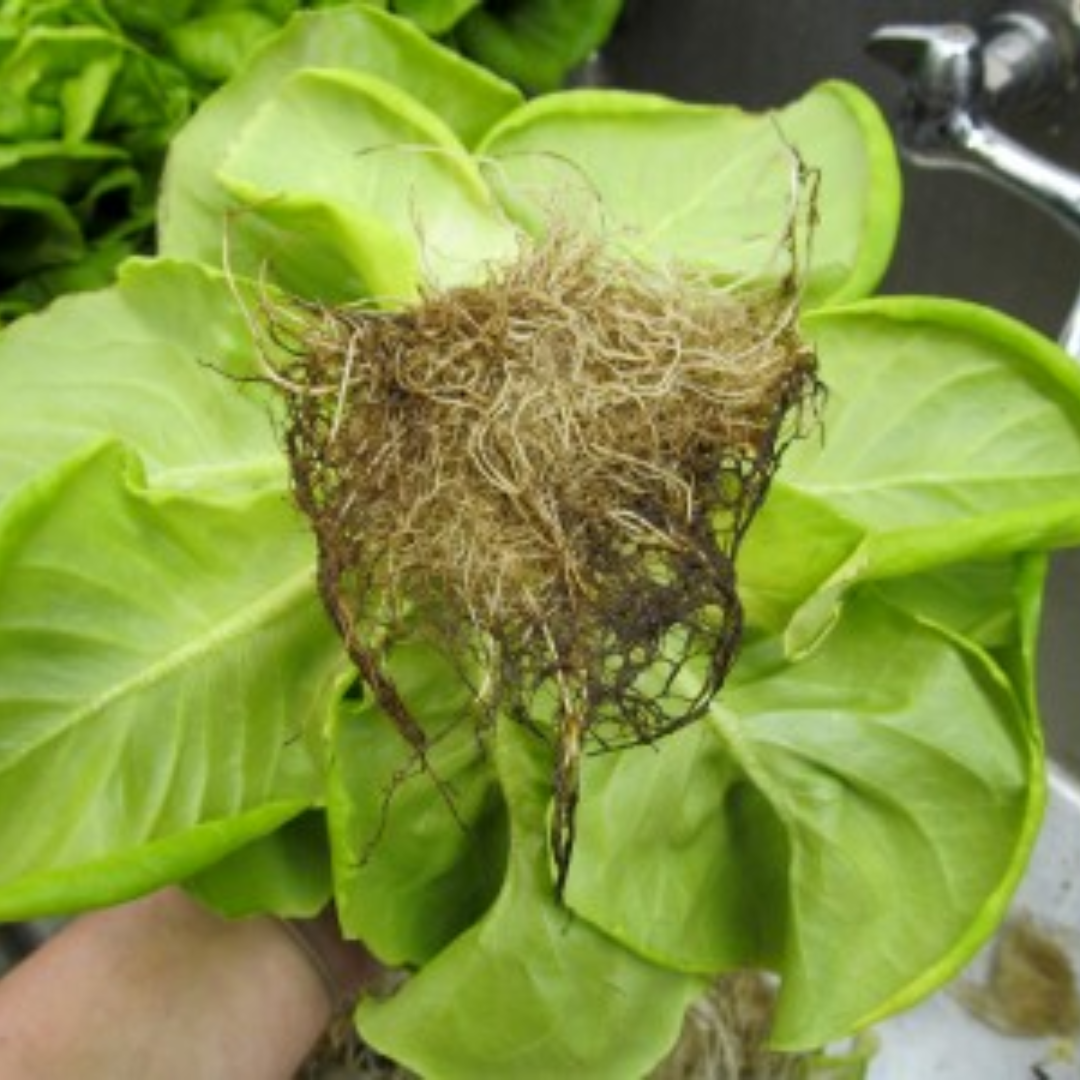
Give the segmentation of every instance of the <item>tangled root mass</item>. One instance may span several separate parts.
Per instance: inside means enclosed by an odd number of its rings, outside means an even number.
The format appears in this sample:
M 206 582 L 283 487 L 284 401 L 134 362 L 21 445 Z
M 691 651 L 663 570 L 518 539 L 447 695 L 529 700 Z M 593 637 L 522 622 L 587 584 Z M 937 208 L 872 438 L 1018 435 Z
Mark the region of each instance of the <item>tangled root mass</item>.
M 368 303 L 334 308 L 298 301 L 268 305 L 270 336 L 276 344 L 269 378 L 287 394 L 286 442 L 297 499 L 314 527 L 319 547 L 321 593 L 367 686 L 422 757 L 426 737 L 380 660 L 386 647 L 404 636 L 427 633 L 476 681 L 478 724 L 506 713 L 549 737 L 554 749 L 555 804 L 552 837 L 560 893 L 569 867 L 582 753 L 652 742 L 700 716 L 719 689 L 732 662 L 742 627 L 733 560 L 785 447 L 818 389 L 813 355 L 796 333 L 794 292 L 790 285 L 739 297 L 686 268 L 647 266 L 595 238 L 554 227 L 543 241 L 522 241 L 516 258 L 474 285 L 423 292 L 417 302 L 391 311 Z

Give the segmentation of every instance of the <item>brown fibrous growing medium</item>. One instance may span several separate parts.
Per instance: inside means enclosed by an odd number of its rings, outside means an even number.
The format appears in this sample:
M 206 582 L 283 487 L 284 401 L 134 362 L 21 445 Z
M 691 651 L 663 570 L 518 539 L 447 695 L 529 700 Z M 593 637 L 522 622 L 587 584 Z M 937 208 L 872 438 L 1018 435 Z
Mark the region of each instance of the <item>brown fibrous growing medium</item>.
M 436 642 L 474 681 L 478 726 L 507 714 L 547 737 L 553 746 L 554 808 L 551 839 L 560 895 L 569 868 L 583 753 L 652 742 L 703 715 L 732 665 L 742 626 L 734 564 L 741 540 L 770 483 L 785 445 L 807 424 L 820 389 L 813 352 L 797 333 L 797 288 L 792 279 L 739 294 L 684 266 L 647 264 L 602 237 L 553 226 L 541 240 L 521 239 L 514 258 L 491 267 L 477 284 L 426 289 L 411 304 L 330 306 L 299 300 L 264 301 L 267 375 L 288 401 L 284 435 L 297 500 L 318 538 L 320 591 L 365 684 L 423 759 L 428 744 L 422 726 L 389 673 L 384 656 L 393 643 L 418 634 Z

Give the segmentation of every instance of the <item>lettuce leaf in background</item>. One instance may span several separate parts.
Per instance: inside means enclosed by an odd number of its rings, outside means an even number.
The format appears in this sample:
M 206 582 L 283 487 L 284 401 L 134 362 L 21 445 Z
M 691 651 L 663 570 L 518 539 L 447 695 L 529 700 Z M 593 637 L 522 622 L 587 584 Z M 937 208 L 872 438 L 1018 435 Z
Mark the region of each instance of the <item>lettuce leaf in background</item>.
M 8 1 L 0 6 L 0 247 L 6 254 L 0 276 L 0 320 L 28 311 L 68 287 L 92 288 L 110 281 L 118 260 L 148 246 L 156 196 L 156 179 L 168 140 L 191 111 L 192 95 L 183 74 L 168 63 L 149 55 L 128 39 L 101 3 L 56 4 Z M 45 193 L 64 204 L 68 219 L 61 221 L 54 208 L 30 205 L 27 195 Z
M 899 206 L 887 129 L 856 90 L 825 86 L 784 111 L 783 134 L 823 176 L 821 234 L 806 284 L 815 311 L 804 319 L 831 391 L 822 435 L 791 448 L 740 567 L 749 615 L 748 644 L 710 718 L 653 748 L 589 760 L 567 911 L 555 906 L 546 844 L 551 762 L 544 743 L 514 726 L 480 742 L 460 715 L 469 695 L 460 680 L 420 650 L 393 656 L 403 688 L 438 734 L 432 763 L 455 789 L 464 833 L 437 784 L 422 773 L 390 722 L 356 692 L 314 590 L 314 545 L 293 509 L 265 390 L 227 378 L 256 371 L 245 317 L 220 269 L 219 263 L 227 213 L 236 252 L 251 270 L 267 237 L 276 245 L 267 272 L 312 273 L 319 289 L 342 267 L 352 290 L 369 290 L 382 262 L 412 252 L 395 290 L 416 281 L 424 249 L 412 222 L 470 205 L 494 237 L 542 226 L 543 183 L 560 196 L 569 174 L 610 204 L 618 228 L 731 279 L 760 272 L 763 251 L 736 211 L 753 178 L 759 233 L 783 220 L 791 154 L 767 120 L 623 94 L 567 94 L 522 107 L 517 91 L 376 12 L 344 10 L 299 18 L 190 123 L 169 162 L 163 237 L 171 259 L 131 262 L 115 288 L 62 302 L 0 335 L 0 797 L 9 805 L 56 807 L 7 824 L 0 911 L 9 917 L 114 901 L 181 878 L 225 911 L 308 911 L 331 886 L 346 925 L 385 959 L 417 968 L 393 997 L 361 1005 L 359 1027 L 377 1047 L 433 1077 L 473 1076 L 493 1062 L 515 1077 L 643 1075 L 674 1040 L 685 1005 L 725 966 L 760 962 L 783 977 L 778 1038 L 790 1047 L 818 1044 L 906 1004 L 947 978 L 991 932 L 1031 847 L 1043 794 L 1030 665 L 1042 561 L 1025 553 L 1080 537 L 1080 388 L 1056 349 L 1026 330 L 967 306 L 928 301 L 865 301 L 891 248 Z M 613 168 L 662 158 L 676 144 L 683 167 L 624 191 Z M 715 219 L 730 224 L 735 252 L 698 241 Z M 276 143 L 309 164 L 314 180 L 270 153 Z M 283 877 L 260 890 L 250 867 L 276 867 Z M 339 151 L 344 113 L 360 134 Z M 296 842 L 315 846 L 311 860 L 286 857 Z M 463 267 L 490 249 L 462 246 Z M 718 154 L 736 164 L 718 184 Z M 363 219 L 379 228 L 331 228 Z
M 573 69 L 587 59 L 609 37 L 625 0 L 501 0 L 501 2 L 478 6 L 456 25 L 453 39 L 467 56 L 534 93 L 559 89 Z
M 482 0 L 393 0 L 393 8 L 396 13 L 405 17 L 430 35 L 444 34 L 451 29 L 469 12 L 479 6 Z

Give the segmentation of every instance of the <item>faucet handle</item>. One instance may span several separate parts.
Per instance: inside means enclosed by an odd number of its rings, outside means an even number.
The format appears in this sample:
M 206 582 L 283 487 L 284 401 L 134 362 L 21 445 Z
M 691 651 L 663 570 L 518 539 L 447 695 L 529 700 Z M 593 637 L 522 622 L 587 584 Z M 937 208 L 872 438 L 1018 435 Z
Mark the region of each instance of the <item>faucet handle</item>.
M 938 24 L 900 24 L 883 26 L 872 34 L 866 45 L 869 54 L 904 77 L 908 86 L 908 105 L 917 107 L 923 114 L 944 115 L 956 108 L 970 109 L 981 95 L 983 87 L 983 67 L 979 36 L 972 27 L 958 23 Z
M 968 131 L 982 113 L 984 70 L 979 36 L 973 28 L 961 23 L 887 25 L 876 31 L 867 42 L 868 53 L 905 77 L 905 89 L 897 114 L 897 129 L 900 140 L 910 158 L 925 166 L 954 165 L 957 145 L 966 139 Z
M 995 14 L 979 32 L 962 23 L 887 25 L 872 34 L 867 43 L 867 53 L 899 73 L 908 82 L 909 96 L 932 114 L 943 114 L 956 107 L 969 112 L 983 110 L 996 115 L 1038 110 L 1073 90 L 1077 84 L 1077 65 L 1080 58 L 1080 0 L 1074 0 L 1068 14 L 1061 0 L 1015 0 L 1014 5 Z
M 1080 4 L 1072 3 L 1067 11 L 1065 4 L 1048 0 L 1018 0 L 1017 5 L 998 13 L 989 20 L 985 32 L 985 85 L 989 110 L 1002 113 L 1034 112 L 1060 103 L 1076 88 L 1078 55 L 1080 45 Z

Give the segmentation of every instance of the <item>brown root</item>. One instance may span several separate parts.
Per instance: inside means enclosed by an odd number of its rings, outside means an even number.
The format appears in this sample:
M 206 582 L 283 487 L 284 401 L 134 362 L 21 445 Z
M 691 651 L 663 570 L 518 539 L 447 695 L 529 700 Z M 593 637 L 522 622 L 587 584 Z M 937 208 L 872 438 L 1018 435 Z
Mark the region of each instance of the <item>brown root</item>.
M 809 1055 L 771 1053 L 766 1046 L 775 1008 L 775 992 L 770 982 L 758 972 L 735 972 L 718 980 L 687 1012 L 679 1040 L 668 1056 L 651 1075 L 650 1080 L 800 1080 L 806 1076 Z
M 1036 922 L 1030 912 L 1021 912 L 1002 927 L 997 936 L 987 977 L 983 984 L 961 981 L 954 989 L 955 996 L 971 1013 L 990 1026 L 1010 1036 L 1075 1038 L 1080 1032 L 1080 993 L 1070 958 L 1058 934 Z
M 571 862 L 581 754 L 653 741 L 702 715 L 732 663 L 742 626 L 733 559 L 786 446 L 818 391 L 814 356 L 797 334 L 793 282 L 739 296 L 686 268 L 644 265 L 594 237 L 555 227 L 541 241 L 522 240 L 517 257 L 474 285 L 424 293 L 416 304 L 396 311 L 365 304 L 330 308 L 299 301 L 266 303 L 268 376 L 288 400 L 285 438 L 298 502 L 314 526 L 319 548 L 321 592 L 369 689 L 423 761 L 425 734 L 379 659 L 402 636 L 428 634 L 476 681 L 480 727 L 502 712 L 544 734 L 555 747 L 552 841 L 560 894 Z

